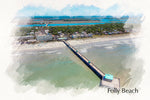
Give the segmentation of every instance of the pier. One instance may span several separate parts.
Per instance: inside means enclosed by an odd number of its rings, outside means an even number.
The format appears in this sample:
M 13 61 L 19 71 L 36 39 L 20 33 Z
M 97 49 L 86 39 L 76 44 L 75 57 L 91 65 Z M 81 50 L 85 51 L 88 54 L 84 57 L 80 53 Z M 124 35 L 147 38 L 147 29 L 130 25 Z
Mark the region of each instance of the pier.
M 68 41 L 62 40 L 67 47 L 79 58 L 82 62 L 88 66 L 88 68 L 92 70 L 92 72 L 93 72 L 99 77 L 101 81 L 100 82 L 100 86 L 112 88 L 118 88 L 119 90 L 120 86 L 120 79 L 118 78 L 116 78 L 109 74 L 106 74 L 103 72 L 97 67 L 89 60 L 84 56 L 76 49 L 67 42 Z

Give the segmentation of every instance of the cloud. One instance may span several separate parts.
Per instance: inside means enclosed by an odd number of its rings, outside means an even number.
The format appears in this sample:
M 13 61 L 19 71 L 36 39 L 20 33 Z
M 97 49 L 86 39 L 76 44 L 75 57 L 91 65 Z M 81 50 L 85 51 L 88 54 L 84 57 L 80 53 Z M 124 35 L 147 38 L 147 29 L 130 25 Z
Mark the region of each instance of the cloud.
M 120 0 L 104 0 L 106 1 L 102 0 L 31 0 L 33 1 L 29 0 L 22 0 L 23 2 L 21 3 L 25 6 L 27 5 L 42 6 L 47 8 L 49 7 L 57 10 L 61 10 L 67 6 L 68 5 L 82 5 L 89 6 L 93 5 L 93 6 L 101 8 L 106 9 L 112 5 L 114 5 L 118 1 Z
M 68 6 L 78 5 L 93 6 L 97 7 L 101 9 L 105 10 L 116 4 L 120 6 L 122 8 L 120 9 L 125 9 L 126 11 L 130 11 L 135 12 L 139 11 L 139 8 L 144 10 L 145 6 L 144 8 L 139 6 L 141 4 L 141 0 L 136 0 L 136 2 L 132 0 L 16 0 L 17 7 L 21 9 L 27 6 L 41 7 L 54 9 L 59 11 L 63 9 Z
M 48 7 L 48 8 L 41 6 L 26 6 L 20 10 L 18 11 L 17 16 L 100 16 L 98 15 L 104 16 L 102 15 L 106 16 L 108 15 L 115 16 L 130 15 L 134 15 L 138 14 L 137 15 L 141 14 L 141 12 L 136 12 L 136 13 L 129 11 L 131 12 L 128 12 L 117 4 L 115 4 L 110 7 L 106 9 L 103 9 L 92 5 L 88 6 L 84 5 L 68 5 L 64 8 L 62 10 L 58 10 L 53 8 Z
M 122 0 L 122 2 L 119 0 L 83 0 L 47 0 L 23 0 L 17 5 L 22 5 L 22 7 L 17 14 L 17 15 L 21 16 L 25 15 L 29 16 L 40 15 L 45 16 L 43 15 L 56 16 L 61 16 L 65 15 L 72 16 L 83 15 L 81 16 L 99 15 L 110 15 L 114 16 L 127 15 L 134 15 L 141 14 L 142 11 L 138 10 L 139 9 L 135 6 L 137 5 L 132 5 L 124 0 Z
M 31 6 L 27 6 L 22 9 L 18 11 L 17 16 L 41 16 L 39 15 L 44 16 L 66 16 L 64 15 L 71 16 L 82 16 L 80 15 L 85 16 L 96 15 L 100 15 L 100 8 L 93 6 L 77 5 L 72 5 L 74 6 L 68 5 L 70 6 L 67 6 L 60 11 L 57 10 L 52 8 L 47 8 L 39 6 L 40 7 Z

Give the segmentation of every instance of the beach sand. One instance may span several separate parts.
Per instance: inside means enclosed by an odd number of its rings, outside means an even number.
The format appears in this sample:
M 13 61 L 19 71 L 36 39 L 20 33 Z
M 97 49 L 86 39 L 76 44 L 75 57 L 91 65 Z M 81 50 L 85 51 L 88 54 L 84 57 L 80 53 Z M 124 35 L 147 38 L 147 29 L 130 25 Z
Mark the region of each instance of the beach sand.
M 41 50 L 53 49 L 65 47 L 64 43 L 60 41 L 53 41 L 51 42 L 47 42 L 32 44 L 30 44 L 16 45 L 17 44 L 13 45 L 13 51 L 26 51 Z M 135 38 L 139 36 L 131 34 L 130 35 L 128 34 L 122 34 L 120 35 L 111 35 L 103 36 L 95 38 L 88 38 L 80 39 L 68 40 L 69 43 L 73 46 L 85 44 L 97 42 L 104 41 L 116 40 L 123 39 L 127 39 L 132 38 L 130 39 Z

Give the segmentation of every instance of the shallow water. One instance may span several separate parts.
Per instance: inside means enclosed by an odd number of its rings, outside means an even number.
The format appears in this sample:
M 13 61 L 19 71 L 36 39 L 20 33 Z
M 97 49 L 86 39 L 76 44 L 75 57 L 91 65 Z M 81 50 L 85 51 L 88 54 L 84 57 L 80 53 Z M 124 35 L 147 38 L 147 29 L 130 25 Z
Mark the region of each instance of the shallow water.
M 79 58 L 77 58 L 67 47 L 63 47 L 65 48 L 51 50 L 28 52 L 23 52 L 17 55 L 14 54 L 14 64 L 11 66 L 16 66 L 16 62 L 19 66 L 16 70 L 16 71 L 20 76 L 17 82 L 22 85 L 29 85 L 34 86 L 43 81 L 43 80 L 47 82 L 49 87 L 54 86 L 57 88 L 86 88 L 91 89 L 99 86 L 100 80 L 86 65 L 82 63 Z M 78 50 L 99 68 L 105 73 L 111 74 L 115 76 L 116 77 L 120 78 L 121 82 L 121 87 L 134 87 L 136 83 L 138 83 L 141 77 L 142 76 L 138 74 L 143 72 L 141 61 L 142 60 L 134 60 L 137 59 L 133 57 L 137 50 L 132 41 L 134 40 L 126 39 L 121 39 L 123 40 L 118 40 L 102 42 L 92 43 L 84 45 L 75 46 Z M 134 64 L 138 61 L 137 65 Z M 139 73 L 134 73 L 137 72 Z

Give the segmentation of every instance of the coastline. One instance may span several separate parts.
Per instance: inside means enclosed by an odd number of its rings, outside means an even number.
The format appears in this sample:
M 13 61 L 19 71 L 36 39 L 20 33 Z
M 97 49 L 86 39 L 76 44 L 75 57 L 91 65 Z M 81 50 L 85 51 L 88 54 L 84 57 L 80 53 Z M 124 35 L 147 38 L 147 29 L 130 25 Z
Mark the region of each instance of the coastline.
M 34 44 L 30 44 L 16 45 L 13 46 L 13 50 L 14 52 L 27 51 L 32 51 L 36 50 L 34 51 L 43 50 L 49 50 L 56 49 L 60 48 L 65 47 L 64 43 L 60 41 L 54 41 L 52 42 L 47 42 Z M 73 46 L 86 44 L 91 43 L 106 41 L 116 40 L 125 39 L 130 39 L 138 37 L 138 35 L 130 34 L 122 34 L 118 35 L 110 35 L 104 36 L 93 38 L 76 39 L 72 40 L 68 40 L 69 43 Z

